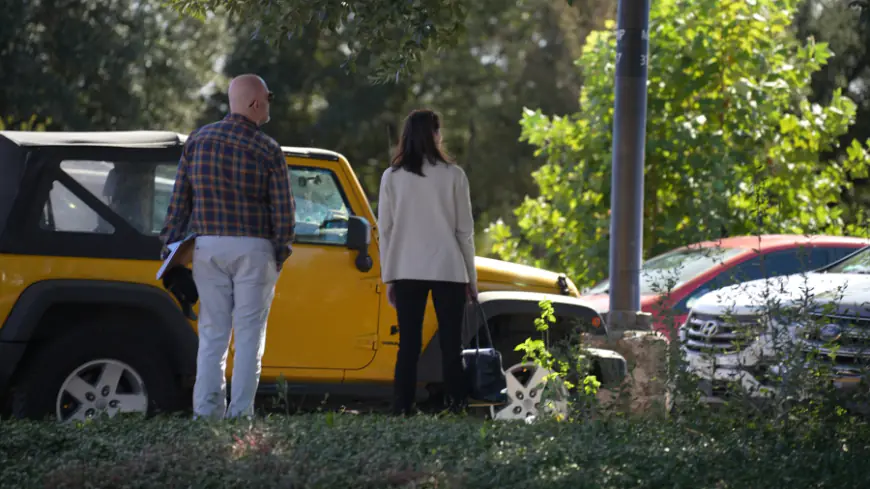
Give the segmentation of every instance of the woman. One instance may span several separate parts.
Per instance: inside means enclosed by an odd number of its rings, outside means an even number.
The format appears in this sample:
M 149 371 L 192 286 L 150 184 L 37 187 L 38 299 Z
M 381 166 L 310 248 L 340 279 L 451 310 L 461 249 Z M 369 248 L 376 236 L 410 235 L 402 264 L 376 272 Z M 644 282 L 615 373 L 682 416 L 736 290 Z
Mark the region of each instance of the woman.
M 417 365 L 421 350 L 424 311 L 431 290 L 438 324 L 444 380 L 446 384 L 448 408 L 454 412 L 463 409 L 466 401 L 466 386 L 461 358 L 461 332 L 466 301 L 477 296 L 477 279 L 475 265 L 474 229 L 468 181 L 465 172 L 451 160 L 442 149 L 439 116 L 430 110 L 415 110 L 406 118 L 402 134 L 390 168 L 385 171 L 381 179 L 378 209 L 378 221 L 382 279 L 386 283 L 389 301 L 397 311 L 400 334 L 394 381 L 394 414 L 410 414 L 416 390 Z

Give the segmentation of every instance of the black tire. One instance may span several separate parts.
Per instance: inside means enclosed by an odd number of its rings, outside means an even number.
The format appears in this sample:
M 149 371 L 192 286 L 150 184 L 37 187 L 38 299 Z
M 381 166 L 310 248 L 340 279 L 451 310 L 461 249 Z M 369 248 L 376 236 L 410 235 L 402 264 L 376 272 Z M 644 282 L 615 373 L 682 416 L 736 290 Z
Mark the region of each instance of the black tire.
M 51 339 L 27 356 L 23 370 L 17 378 L 12 396 L 12 416 L 21 418 L 57 420 L 56 399 L 66 377 L 88 362 L 100 359 L 113 359 L 127 364 L 141 377 L 148 399 L 147 416 L 176 411 L 185 406 L 181 390 L 171 368 L 168 357 L 162 353 L 144 333 L 120 329 L 125 326 L 96 324 L 82 327 L 71 326 L 72 332 Z

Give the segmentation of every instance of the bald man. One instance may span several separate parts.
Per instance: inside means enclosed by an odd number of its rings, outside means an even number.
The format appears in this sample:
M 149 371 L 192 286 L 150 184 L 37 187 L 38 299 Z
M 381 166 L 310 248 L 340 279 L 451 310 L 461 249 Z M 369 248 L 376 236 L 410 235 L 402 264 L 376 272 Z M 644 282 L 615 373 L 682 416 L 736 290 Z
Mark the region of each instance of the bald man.
M 215 418 L 253 416 L 255 395 L 259 384 L 267 323 L 276 283 L 285 261 L 290 256 L 295 224 L 295 205 L 290 186 L 288 167 L 279 144 L 259 128 L 269 120 L 272 95 L 264 81 L 256 75 L 246 74 L 232 79 L 229 88 L 230 113 L 221 120 L 199 128 L 187 139 L 179 162 L 175 184 L 161 236 L 165 246 L 194 234 L 193 278 L 199 294 L 200 308 L 198 327 L 199 345 L 193 400 L 194 416 Z M 226 365 L 231 331 L 234 335 L 235 348 L 231 400 L 227 410 Z

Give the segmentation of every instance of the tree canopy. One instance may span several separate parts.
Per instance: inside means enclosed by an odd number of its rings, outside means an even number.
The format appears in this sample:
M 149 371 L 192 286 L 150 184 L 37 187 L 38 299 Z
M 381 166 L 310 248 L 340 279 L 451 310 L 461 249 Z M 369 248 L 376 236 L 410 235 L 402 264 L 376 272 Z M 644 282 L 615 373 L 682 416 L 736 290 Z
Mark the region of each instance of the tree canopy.
M 846 208 L 842 195 L 852 187 L 851 179 L 866 177 L 870 159 L 866 146 L 854 140 L 840 158 L 826 158 L 855 120 L 856 104 L 836 88 L 826 104 L 810 102 L 812 76 L 824 66 L 831 54 L 824 43 L 799 42 L 790 30 L 797 3 L 791 0 L 661 0 L 653 3 L 651 14 L 651 43 L 646 153 L 646 179 L 644 215 L 644 251 L 647 256 L 693 242 L 730 235 L 765 233 L 822 233 L 866 235 L 862 209 Z M 591 33 L 578 64 L 585 77 L 578 112 L 565 116 L 546 116 L 542 111 L 527 109 L 521 123 L 523 140 L 531 143 L 548 162 L 533 175 L 541 196 L 526 199 L 515 211 L 519 223 L 513 227 L 498 222 L 489 229 L 496 253 L 502 258 L 568 271 L 579 285 L 590 285 L 607 273 L 615 39 L 611 24 L 607 30 Z
M 833 157 L 842 156 L 852 140 L 864 141 L 870 138 L 870 1 L 864 0 L 841 1 L 805 0 L 798 10 L 796 18 L 797 35 L 801 38 L 811 37 L 827 43 L 834 54 L 820 70 L 813 74 L 812 81 L 813 95 L 810 100 L 828 104 L 835 90 L 839 89 L 856 103 L 856 121 L 840 139 L 842 145 L 826 156 Z M 870 208 L 870 179 L 856 179 L 854 188 L 846 194 L 847 202 L 854 207 Z
M 51 2 L 5 2 L 0 14 L 0 86 L 0 113 L 12 127 L 35 116 L 51 129 L 74 130 L 146 129 L 189 130 L 201 109 L 202 99 L 197 93 L 210 79 L 213 63 L 221 49 L 219 22 L 193 20 L 158 4 L 158 0 L 58 0 Z
M 397 80 L 409 73 L 411 68 L 430 47 L 448 47 L 454 45 L 458 37 L 464 30 L 464 23 L 471 3 L 466 0 L 359 1 L 343 0 L 312 0 L 304 2 L 285 0 L 162 0 L 184 14 L 201 17 L 210 12 L 221 12 L 251 28 L 251 36 L 264 38 L 277 45 L 301 36 L 310 30 L 328 31 L 348 38 L 345 65 L 354 68 L 361 65 L 370 76 L 379 80 Z
M 361 0 L 312 0 L 304 2 L 289 0 L 161 0 L 179 11 L 197 17 L 202 17 L 211 12 L 224 12 L 240 23 L 249 27 L 252 36 L 265 38 L 277 45 L 313 29 L 348 35 L 354 41 L 348 44 L 347 57 L 343 64 L 356 68 L 358 60 L 363 60 L 363 70 L 372 78 L 379 81 L 396 80 L 412 71 L 427 50 L 455 47 L 457 41 L 467 30 L 466 18 L 479 3 L 466 0 L 418 0 L 396 1 Z M 804 4 L 814 4 L 809 8 L 849 8 L 861 12 L 860 23 L 870 27 L 870 1 L 866 0 L 806 0 Z M 496 16 L 499 11 L 508 9 L 516 2 L 501 0 L 490 12 Z M 575 4 L 575 0 L 561 0 L 570 6 Z

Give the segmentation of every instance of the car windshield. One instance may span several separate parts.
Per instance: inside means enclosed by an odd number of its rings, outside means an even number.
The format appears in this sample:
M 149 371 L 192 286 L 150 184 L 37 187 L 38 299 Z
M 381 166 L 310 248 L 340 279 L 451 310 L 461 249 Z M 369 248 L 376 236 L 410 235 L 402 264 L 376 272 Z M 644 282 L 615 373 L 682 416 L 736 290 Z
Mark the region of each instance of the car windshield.
M 827 273 L 850 274 L 870 274 L 870 247 L 866 247 L 850 256 L 827 270 Z
M 698 248 L 682 249 L 669 252 L 652 258 L 643 263 L 640 274 L 640 295 L 656 294 L 665 290 L 675 288 L 728 259 L 745 251 L 745 248 L 699 247 Z M 606 279 L 588 290 L 587 294 L 603 294 L 609 292 L 609 280 Z

